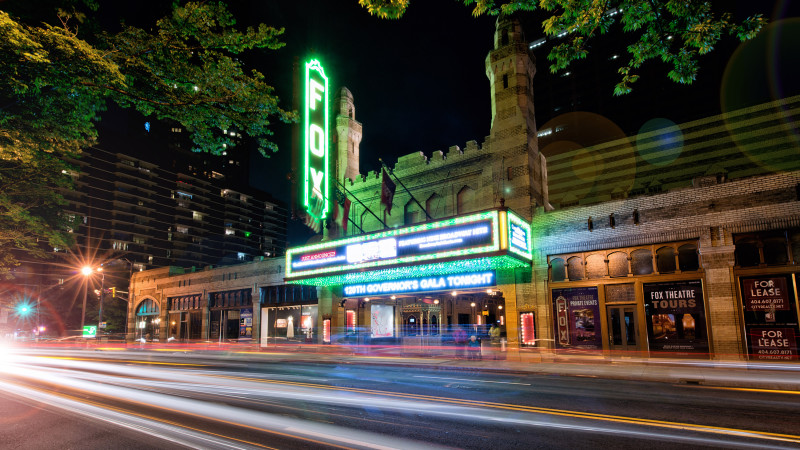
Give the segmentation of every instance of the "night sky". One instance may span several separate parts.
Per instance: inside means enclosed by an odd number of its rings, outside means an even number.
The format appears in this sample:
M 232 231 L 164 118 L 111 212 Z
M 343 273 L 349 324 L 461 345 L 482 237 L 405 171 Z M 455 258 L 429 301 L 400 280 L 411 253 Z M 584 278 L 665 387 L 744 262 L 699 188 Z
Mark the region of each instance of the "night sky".
M 309 54 L 321 60 L 334 88 L 347 86 L 354 95 L 357 120 L 363 124 L 360 165 L 362 174 L 379 167 L 378 157 L 392 165 L 399 156 L 421 151 L 427 154 L 472 140 L 482 143 L 489 132 L 491 116 L 489 86 L 485 71 L 485 58 L 491 48 L 496 17 L 472 17 L 470 8 L 454 0 L 413 2 L 401 20 L 384 20 L 371 16 L 353 0 L 321 1 L 301 1 L 229 2 L 241 25 L 260 22 L 287 29 L 283 38 L 286 47 L 248 60 L 272 82 L 287 108 L 291 105 L 292 61 L 297 56 L 302 62 Z M 635 96 L 648 96 L 653 99 L 653 110 L 626 114 L 642 124 L 624 124 L 624 117 L 607 117 L 630 134 L 651 117 L 666 117 L 677 124 L 694 118 L 692 112 L 702 116 L 799 92 L 797 54 L 800 49 L 800 23 L 796 4 L 781 0 L 770 5 L 765 2 L 720 2 L 742 18 L 759 11 L 774 23 L 780 18 L 795 17 L 780 23 L 780 35 L 772 34 L 744 52 L 733 38 L 723 41 L 716 52 L 701 60 L 701 70 L 698 80 L 691 86 L 678 85 L 665 79 L 666 68 L 655 63 L 643 69 L 643 77 L 629 100 L 612 97 L 613 84 L 596 87 L 608 92 L 608 102 L 633 102 Z M 289 197 L 286 176 L 289 170 L 291 144 L 289 126 L 277 123 L 275 139 L 282 151 L 268 159 L 257 157 L 252 160 L 251 183 L 283 199 Z M 522 16 L 527 40 L 532 41 L 543 36 L 539 25 L 545 15 L 528 13 Z M 659 96 L 679 96 L 686 99 L 686 111 L 659 111 Z M 535 97 L 544 95 L 536 90 L 546 78 L 548 67 L 546 55 L 536 53 L 538 74 L 534 79 Z M 607 76 L 616 81 L 616 66 L 609 65 Z M 537 121 L 541 126 L 545 120 L 537 114 Z
M 251 18 L 275 26 L 285 26 L 285 47 L 253 62 L 273 83 L 287 108 L 291 105 L 292 60 L 297 56 L 302 63 L 309 54 L 321 60 L 334 90 L 346 86 L 354 95 L 356 120 L 362 123 L 364 132 L 361 144 L 361 173 L 378 169 L 380 157 L 392 165 L 398 156 L 420 151 L 428 153 L 455 145 L 463 147 L 468 140 L 481 141 L 488 135 L 491 116 L 488 79 L 485 74 L 484 60 L 492 45 L 495 17 L 472 18 L 470 9 L 449 0 L 432 2 L 434 6 L 415 4 L 401 20 L 383 20 L 369 15 L 355 0 L 315 1 L 304 0 L 295 2 L 262 2 L 257 6 L 246 7 Z M 276 165 L 288 173 L 291 143 L 288 125 L 278 125 L 275 137 L 282 151 L 269 159 L 254 158 L 250 180 L 259 185 L 260 173 L 273 173 Z M 288 195 L 288 185 L 262 184 L 262 188 L 283 198 Z M 236 12 L 245 4 L 233 2 L 230 7 Z
M 378 157 L 392 165 L 399 156 L 421 151 L 427 154 L 476 139 L 480 144 L 489 133 L 491 116 L 489 86 L 485 73 L 485 58 L 491 48 L 496 17 L 473 18 L 470 8 L 455 0 L 414 1 L 401 20 L 384 20 L 371 16 L 354 0 L 291 0 L 251 1 L 240 0 L 227 2 L 241 26 L 261 23 L 287 29 L 281 40 L 287 45 L 279 50 L 258 50 L 242 56 L 247 65 L 264 72 L 267 82 L 275 87 L 283 108 L 291 109 L 293 59 L 303 61 L 312 55 L 321 60 L 334 90 L 346 85 L 354 95 L 356 120 L 363 124 L 360 165 L 362 174 L 379 167 Z M 729 39 L 707 58 L 701 60 L 700 78 L 693 86 L 681 86 L 665 79 L 666 69 L 652 62 L 653 76 L 645 70 L 634 95 L 651 95 L 652 111 L 630 110 L 625 115 L 643 123 L 651 117 L 664 117 L 677 124 L 694 118 L 691 113 L 709 115 L 730 109 L 799 93 L 800 15 L 796 1 L 756 2 L 744 0 L 718 3 L 736 12 L 739 19 L 760 11 L 773 23 L 773 32 L 743 51 L 735 40 Z M 250 184 L 288 203 L 291 150 L 291 126 L 277 123 L 273 128 L 280 151 L 267 159 L 252 151 Z M 168 2 L 158 2 L 151 9 L 138 2 L 112 3 L 101 1 L 108 18 L 137 16 L 140 27 L 143 19 L 160 17 L 168 11 Z M 543 37 L 540 24 L 547 15 L 528 13 L 523 16 L 523 25 L 528 42 Z M 545 54 L 535 51 L 538 72 L 534 80 L 534 97 L 545 97 L 541 84 L 549 67 Z M 658 99 L 666 96 L 686 98 L 685 109 L 667 112 L 659 109 Z M 624 124 L 623 117 L 607 117 L 631 135 L 638 125 Z M 608 102 L 628 102 L 612 97 L 613 84 L 596 87 L 608 92 Z M 547 118 L 545 109 L 537 104 L 537 121 L 540 127 Z M 600 68 L 609 71 L 612 80 L 619 64 Z M 586 70 L 577 64 L 572 70 Z

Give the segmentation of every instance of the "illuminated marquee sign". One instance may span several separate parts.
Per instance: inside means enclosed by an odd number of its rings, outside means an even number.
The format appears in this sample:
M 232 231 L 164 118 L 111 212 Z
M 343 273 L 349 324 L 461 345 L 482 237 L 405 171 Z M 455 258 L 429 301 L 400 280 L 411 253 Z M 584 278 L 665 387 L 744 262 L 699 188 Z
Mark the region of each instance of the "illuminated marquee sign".
M 498 211 L 488 211 L 457 218 L 332 241 L 291 249 L 287 253 L 287 277 L 303 276 L 383 266 L 457 256 L 496 251 L 500 249 Z
M 286 278 L 289 283 L 312 279 L 319 285 L 347 284 L 373 282 L 430 275 L 431 271 L 437 275 L 445 275 L 530 265 L 531 243 L 530 226 L 515 214 L 504 209 L 497 209 L 406 227 L 292 248 L 286 254 Z M 439 267 L 447 264 L 459 267 Z M 477 260 L 484 259 L 478 266 Z
M 509 228 L 508 232 L 509 240 L 509 250 L 527 259 L 532 259 L 532 249 L 531 226 L 521 218 L 512 212 L 508 212 L 508 222 Z
M 318 60 L 312 60 L 306 63 L 305 78 L 304 133 L 304 152 L 303 165 L 304 177 L 303 204 L 310 215 L 320 220 L 327 217 L 329 192 L 329 157 L 328 80 L 321 65 Z
M 378 282 L 354 284 L 343 286 L 344 297 L 367 295 L 381 295 L 423 292 L 428 292 L 485 287 L 496 285 L 496 271 L 485 271 L 485 272 L 411 278 Z

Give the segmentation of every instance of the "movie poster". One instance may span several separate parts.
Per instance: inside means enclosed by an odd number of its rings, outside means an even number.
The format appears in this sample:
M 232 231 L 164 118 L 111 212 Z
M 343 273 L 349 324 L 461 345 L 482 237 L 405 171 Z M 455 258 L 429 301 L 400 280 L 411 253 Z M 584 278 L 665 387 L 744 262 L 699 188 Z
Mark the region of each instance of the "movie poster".
M 743 314 L 750 358 L 756 360 L 798 360 L 798 343 L 800 336 L 795 296 L 790 277 L 786 275 L 767 275 L 741 279 Z
M 371 337 L 373 338 L 394 337 L 394 307 L 391 305 L 371 304 Z
M 667 356 L 672 357 L 686 355 L 696 356 L 701 353 L 708 354 L 709 349 L 702 286 L 701 280 L 690 280 L 654 283 L 643 283 L 643 289 L 649 346 L 652 356 Z
M 552 294 L 556 325 L 556 344 L 558 348 L 569 349 L 602 349 L 602 343 L 600 331 L 600 313 L 597 287 L 584 287 L 578 288 L 553 289 Z
M 248 339 L 252 338 L 253 314 L 253 309 L 241 309 L 239 319 L 240 322 L 239 339 Z

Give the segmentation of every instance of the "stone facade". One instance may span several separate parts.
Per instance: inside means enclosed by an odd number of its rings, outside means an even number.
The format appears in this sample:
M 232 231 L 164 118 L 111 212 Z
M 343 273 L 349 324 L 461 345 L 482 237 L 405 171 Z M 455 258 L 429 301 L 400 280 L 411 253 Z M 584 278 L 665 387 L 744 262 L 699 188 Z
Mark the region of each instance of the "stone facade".
M 250 291 L 252 301 L 248 304 L 236 305 L 236 309 L 251 307 L 254 311 L 260 309 L 261 288 L 283 284 L 283 260 L 278 257 L 239 265 L 195 271 L 189 271 L 176 267 L 169 267 L 133 273 L 130 286 L 130 304 L 127 333 L 129 337 L 138 339 L 149 333 L 155 339 L 165 341 L 170 337 L 176 337 L 169 332 L 169 312 L 197 313 L 201 315 L 202 329 L 196 331 L 200 339 L 214 339 L 218 337 L 210 334 L 210 312 L 214 307 L 211 300 L 212 293 L 225 292 Z M 170 298 L 198 296 L 201 301 L 188 307 L 170 308 Z M 145 319 L 138 313 L 142 304 L 149 300 L 158 305 L 158 313 Z M 259 329 L 259 315 L 253 314 L 253 329 Z
M 800 97 L 793 97 L 598 145 L 556 152 L 548 156 L 550 198 L 556 210 L 537 213 L 532 222 L 535 245 L 534 273 L 546 274 L 553 271 L 553 263 L 580 257 L 585 270 L 580 280 L 571 277 L 555 282 L 551 274 L 541 279 L 537 297 L 549 333 L 555 333 L 552 303 L 553 289 L 599 286 L 601 314 L 597 325 L 608 332 L 609 320 L 602 307 L 610 300 L 603 298 L 603 288 L 621 283 L 633 283 L 636 297 L 627 302 L 635 307 L 638 323 L 645 324 L 647 317 L 642 284 L 697 279 L 702 280 L 710 351 L 717 358 L 741 358 L 748 353 L 740 281 L 742 277 L 797 272 L 797 261 L 791 257 L 780 266 L 761 265 L 755 269 L 744 268 L 736 260 L 735 238 L 744 233 L 777 232 L 791 236 L 800 223 L 800 162 L 794 130 L 798 128 L 797 118 L 792 112 L 800 101 Z M 653 258 L 657 249 L 677 242 L 693 244 L 700 259 L 698 270 L 661 272 L 656 268 L 652 273 L 637 275 L 633 269 L 621 276 L 590 276 L 586 258 L 593 253 L 607 259 L 613 252 L 651 248 Z M 643 329 L 639 337 L 647 342 Z M 604 348 L 610 347 L 607 339 Z
M 656 356 L 661 352 L 707 358 L 742 358 L 749 353 L 748 329 L 764 330 L 743 305 L 742 283 L 749 277 L 784 277 L 791 290 L 781 330 L 796 329 L 798 262 L 800 258 L 800 166 L 798 155 L 796 110 L 800 96 L 587 147 L 559 144 L 558 139 L 568 139 L 556 129 L 540 152 L 535 120 L 532 84 L 536 63 L 516 21 L 500 18 L 486 65 L 492 100 L 492 133 L 480 144 L 474 141 L 442 151 L 410 153 L 386 170 L 399 181 L 390 212 L 381 203 L 382 172 L 358 173 L 362 124 L 356 121 L 353 96 L 343 88 L 337 101 L 337 176 L 353 201 L 349 217 L 360 229 L 348 227 L 348 236 L 404 226 L 504 206 L 532 222 L 533 268 L 497 271 L 497 288 L 504 302 L 505 330 L 510 347 L 520 348 L 520 316 L 534 316 L 536 348 L 546 354 L 546 350 L 572 350 L 560 322 L 581 321 L 577 339 L 592 340 L 595 349 L 611 354 L 619 350 L 625 355 Z M 256 313 L 265 303 L 268 289 L 284 289 L 282 268 L 287 262 L 273 260 L 195 273 L 178 273 L 173 268 L 136 274 L 132 282 L 131 324 L 143 300 L 150 299 L 159 305 L 163 321 L 167 319 L 168 299 L 184 295 L 201 295 L 204 337 L 212 336 L 208 318 L 225 305 L 212 306 L 213 292 L 250 290 L 253 310 L 253 339 L 259 339 Z M 290 304 L 315 304 L 316 327 L 345 327 L 350 313 L 358 324 L 369 323 L 364 299 L 345 298 L 340 287 L 317 287 L 314 297 L 303 294 Z M 469 301 L 455 295 L 433 304 L 396 304 L 398 310 L 441 314 L 442 325 L 460 324 L 459 316 L 472 314 Z M 680 295 L 690 295 L 693 313 L 655 313 L 647 295 L 664 286 L 681 286 Z M 593 312 L 565 316 L 553 297 L 571 292 L 597 299 Z M 653 342 L 676 331 L 702 343 L 685 345 L 689 350 Z M 741 244 L 755 242 L 760 262 L 742 263 Z M 787 249 L 785 259 L 765 257 L 781 232 Z M 615 334 L 623 318 L 635 326 L 622 344 Z M 340 236 L 334 223 L 329 223 L 324 239 Z M 759 233 L 771 233 L 762 241 Z

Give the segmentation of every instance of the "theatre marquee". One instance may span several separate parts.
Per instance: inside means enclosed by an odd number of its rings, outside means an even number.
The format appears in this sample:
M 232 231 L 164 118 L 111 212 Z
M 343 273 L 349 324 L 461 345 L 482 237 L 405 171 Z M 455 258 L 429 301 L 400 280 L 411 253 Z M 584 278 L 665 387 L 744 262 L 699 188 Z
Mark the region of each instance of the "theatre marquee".
M 323 286 L 328 285 L 376 282 L 436 274 L 441 275 L 530 266 L 532 245 L 530 224 L 508 209 L 494 209 L 432 222 L 303 246 L 288 249 L 286 257 L 286 282 Z

